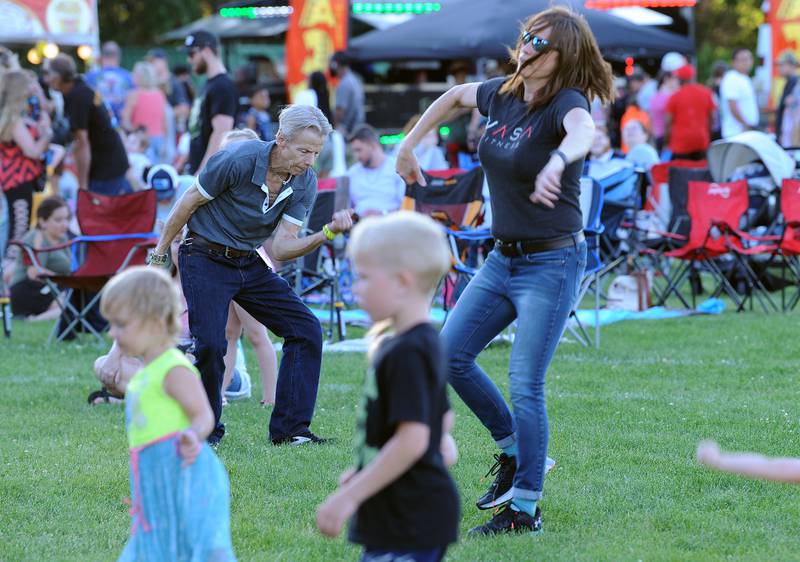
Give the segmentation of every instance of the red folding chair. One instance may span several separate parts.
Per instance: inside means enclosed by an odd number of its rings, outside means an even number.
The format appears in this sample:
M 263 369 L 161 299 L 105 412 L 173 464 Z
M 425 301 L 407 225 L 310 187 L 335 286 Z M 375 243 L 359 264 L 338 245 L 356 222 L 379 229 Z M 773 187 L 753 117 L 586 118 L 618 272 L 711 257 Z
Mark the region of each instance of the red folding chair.
M 61 341 L 76 328 L 92 333 L 101 343 L 103 338 L 87 317 L 99 301 L 102 288 L 113 275 L 132 265 L 144 265 L 148 248 L 155 246 L 159 237 L 153 230 L 155 224 L 157 200 L 154 189 L 120 196 L 107 196 L 79 190 L 76 211 L 77 219 L 82 234 L 63 244 L 43 249 L 36 249 L 17 240 L 9 242 L 20 247 L 24 253 L 24 262 L 43 270 L 38 258 L 40 253 L 70 248 L 73 256 L 71 274 L 66 276 L 44 274 L 39 277 L 49 286 L 62 310 L 62 319 L 57 323 L 48 341 Z
M 668 279 L 668 286 L 664 293 L 663 301 L 671 294 L 679 295 L 680 286 L 688 279 L 690 272 L 702 265 L 716 280 L 718 287 L 711 293 L 714 298 L 724 291 L 737 306 L 737 310 L 742 310 L 748 299 L 755 295 L 766 311 L 777 308 L 771 300 L 766 289 L 747 261 L 754 256 L 771 254 L 775 247 L 771 244 L 760 244 L 746 245 L 744 241 L 755 243 L 774 241 L 774 237 L 756 237 L 740 230 L 738 226 L 748 206 L 748 191 L 746 179 L 735 182 L 718 183 L 695 181 L 689 182 L 688 204 L 687 208 L 691 221 L 691 227 L 686 245 L 665 253 L 666 257 L 681 261 L 681 265 Z M 744 298 L 738 293 L 723 270 L 720 261 L 722 257 L 730 258 L 729 261 L 740 268 L 748 285 L 748 290 Z M 692 293 L 692 309 L 695 305 L 695 297 Z
M 781 188 L 781 198 L 782 232 L 777 238 L 774 256 L 780 260 L 782 265 L 782 278 L 781 301 L 782 309 L 786 312 L 793 310 L 800 299 L 800 179 L 784 179 Z M 795 294 L 786 302 L 786 276 L 787 270 L 792 276 L 791 285 L 795 286 Z
M 662 187 L 669 190 L 662 202 L 664 211 L 669 211 L 669 216 L 657 215 L 663 222 L 665 230 L 647 223 L 641 227 L 634 223 L 625 223 L 630 230 L 628 238 L 631 249 L 627 256 L 627 260 L 636 270 L 651 270 L 659 277 L 669 280 L 669 272 L 671 261 L 665 254 L 685 245 L 688 241 L 688 235 L 691 228 L 691 218 L 688 212 L 689 182 L 694 180 L 705 181 L 712 180 L 707 168 L 697 167 L 703 162 L 687 161 L 675 161 L 657 165 L 653 170 L 654 178 L 663 183 Z M 667 299 L 657 284 L 653 283 L 652 289 L 657 303 L 662 306 Z M 674 293 L 686 308 L 692 307 L 680 292 Z M 694 284 L 699 286 L 699 279 L 694 271 L 690 271 Z
M 674 160 L 656 164 L 651 168 L 650 173 L 652 180 L 651 186 L 645 198 L 644 209 L 663 213 L 661 217 L 667 219 L 668 211 L 660 211 L 668 204 L 669 198 L 669 170 L 672 168 L 707 168 L 708 164 L 706 160 L 701 161 L 685 160 Z

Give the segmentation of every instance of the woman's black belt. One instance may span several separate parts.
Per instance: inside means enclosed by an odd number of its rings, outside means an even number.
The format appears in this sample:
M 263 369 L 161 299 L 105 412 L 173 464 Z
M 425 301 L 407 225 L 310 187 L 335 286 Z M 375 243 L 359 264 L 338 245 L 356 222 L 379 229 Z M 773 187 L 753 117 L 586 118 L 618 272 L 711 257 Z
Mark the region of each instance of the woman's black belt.
M 188 244 L 195 244 L 200 247 L 215 251 L 227 258 L 232 259 L 250 256 L 253 252 L 252 250 L 241 250 L 212 242 L 197 234 L 190 231 L 185 241 L 184 242 Z
M 576 245 L 584 241 L 585 237 L 582 231 L 577 233 L 553 239 L 545 240 L 502 241 L 498 238 L 495 242 L 495 248 L 503 255 L 507 257 L 518 257 L 524 255 L 560 249 Z

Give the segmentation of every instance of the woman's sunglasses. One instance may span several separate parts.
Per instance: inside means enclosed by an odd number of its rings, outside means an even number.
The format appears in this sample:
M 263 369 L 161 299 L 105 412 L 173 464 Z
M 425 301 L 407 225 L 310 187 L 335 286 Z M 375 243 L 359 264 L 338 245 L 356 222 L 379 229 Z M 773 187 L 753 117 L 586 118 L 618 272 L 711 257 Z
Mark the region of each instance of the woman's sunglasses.
M 525 32 L 522 37 L 523 45 L 530 43 L 534 50 L 540 53 L 545 53 L 550 51 L 556 49 L 548 40 L 535 35 L 530 32 Z

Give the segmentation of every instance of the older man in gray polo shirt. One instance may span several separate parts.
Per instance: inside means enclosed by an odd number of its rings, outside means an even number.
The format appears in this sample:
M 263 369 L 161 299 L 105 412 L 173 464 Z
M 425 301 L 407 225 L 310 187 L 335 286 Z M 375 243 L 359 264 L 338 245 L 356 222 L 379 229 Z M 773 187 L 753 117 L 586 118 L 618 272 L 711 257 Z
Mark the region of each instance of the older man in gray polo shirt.
M 195 184 L 186 192 L 170 215 L 151 259 L 152 264 L 167 265 L 170 242 L 188 222 L 189 233 L 180 246 L 179 263 L 182 284 L 189 311 L 189 328 L 196 342 L 195 356 L 216 420 L 216 426 L 208 441 L 219 442 L 226 428 L 220 421 L 222 384 L 226 349 L 225 329 L 229 304 L 232 299 L 284 341 L 282 358 L 278 376 L 275 405 L 269 425 L 269 435 L 274 444 L 298 444 L 323 442 L 309 428 L 315 405 L 321 366 L 322 334 L 318 321 L 285 281 L 267 267 L 255 250 L 271 237 L 274 259 L 285 261 L 303 256 L 352 226 L 351 211 L 338 211 L 321 232 L 300 238 L 298 234 L 316 194 L 317 178 L 312 166 L 332 128 L 320 110 L 309 106 L 289 106 L 281 112 L 276 140 L 271 142 L 251 141 L 235 143 L 211 157 Z

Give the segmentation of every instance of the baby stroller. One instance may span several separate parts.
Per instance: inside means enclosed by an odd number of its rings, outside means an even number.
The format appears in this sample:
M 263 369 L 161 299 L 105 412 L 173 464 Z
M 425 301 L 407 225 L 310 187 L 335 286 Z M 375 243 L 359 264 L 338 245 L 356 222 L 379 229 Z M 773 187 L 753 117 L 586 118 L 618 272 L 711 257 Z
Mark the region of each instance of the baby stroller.
M 717 141 L 710 146 L 708 152 L 708 165 L 712 178 L 717 182 L 736 181 L 742 179 L 747 180 L 750 202 L 747 214 L 747 224 L 741 226 L 747 230 L 762 227 L 772 232 L 778 215 L 780 188 L 782 181 L 793 176 L 796 164 L 794 159 L 767 134 L 756 131 L 749 131 L 730 138 Z
M 757 235 L 767 235 L 778 234 L 782 227 L 780 216 L 780 191 L 783 180 L 795 176 L 796 160 L 781 147 L 767 134 L 756 131 L 748 131 L 727 139 L 723 139 L 712 143 L 708 151 L 708 166 L 711 175 L 715 182 L 746 181 L 749 201 L 748 208 L 739 227 L 744 231 Z M 760 282 L 769 290 L 783 289 L 781 280 L 767 270 L 768 260 L 750 256 L 749 262 Z M 737 278 L 733 272 L 729 272 L 729 282 L 741 292 L 745 285 L 744 280 Z

